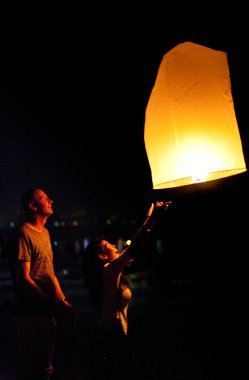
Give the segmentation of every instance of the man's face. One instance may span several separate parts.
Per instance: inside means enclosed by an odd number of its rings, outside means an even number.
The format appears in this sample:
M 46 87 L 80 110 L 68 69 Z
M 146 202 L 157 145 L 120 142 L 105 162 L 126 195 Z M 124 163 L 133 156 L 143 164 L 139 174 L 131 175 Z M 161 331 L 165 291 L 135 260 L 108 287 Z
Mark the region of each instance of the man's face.
M 46 216 L 49 216 L 53 214 L 53 211 L 52 206 L 53 200 L 51 200 L 43 190 L 39 189 L 35 192 L 34 196 L 34 200 L 33 203 L 34 211 L 38 214 Z

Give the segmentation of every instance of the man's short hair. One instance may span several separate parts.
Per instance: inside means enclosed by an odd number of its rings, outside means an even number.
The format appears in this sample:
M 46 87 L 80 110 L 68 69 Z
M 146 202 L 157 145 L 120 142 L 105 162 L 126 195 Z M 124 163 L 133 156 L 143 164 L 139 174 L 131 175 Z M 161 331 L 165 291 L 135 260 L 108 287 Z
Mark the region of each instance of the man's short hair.
M 29 213 L 30 211 L 29 207 L 29 203 L 33 201 L 34 199 L 34 195 L 38 188 L 34 188 L 26 191 L 22 196 L 22 207 L 25 214 Z

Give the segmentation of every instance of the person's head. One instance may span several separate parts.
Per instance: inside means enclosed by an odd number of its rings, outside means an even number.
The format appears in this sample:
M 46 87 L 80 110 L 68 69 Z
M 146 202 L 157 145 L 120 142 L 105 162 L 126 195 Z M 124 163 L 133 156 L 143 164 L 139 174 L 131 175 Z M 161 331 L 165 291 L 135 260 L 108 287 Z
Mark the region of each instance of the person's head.
M 106 241 L 102 238 L 92 238 L 83 253 L 83 267 L 82 267 L 84 283 L 90 292 L 93 300 L 97 307 L 100 307 L 101 292 L 102 286 L 102 274 L 103 266 L 114 258 L 114 256 L 117 256 L 117 248 Z
M 92 295 L 93 299 L 98 307 L 100 306 L 101 293 L 102 289 L 102 283 L 103 267 L 105 264 L 110 262 L 117 257 L 119 254 L 118 250 L 115 245 L 111 244 L 106 240 L 102 238 L 98 238 L 96 239 L 92 239 L 86 248 L 84 252 L 83 261 L 83 274 L 84 282 L 86 286 L 90 291 Z M 122 282 L 129 286 L 129 281 L 122 274 Z
M 87 257 L 87 260 L 93 264 L 101 264 L 103 265 L 110 262 L 111 261 L 119 255 L 118 249 L 115 247 L 117 246 L 110 243 L 106 240 L 102 238 L 95 238 L 90 241 L 85 251 L 85 257 Z
M 53 214 L 52 204 L 53 202 L 42 189 L 38 188 L 34 188 L 27 191 L 22 195 L 22 205 L 24 213 L 27 216 L 31 216 L 38 215 L 42 216 L 47 217 Z
M 117 249 L 116 245 L 110 243 L 106 240 L 102 239 L 99 239 L 99 242 L 97 246 L 96 244 L 96 253 L 98 257 L 98 258 L 103 264 L 108 263 L 114 259 L 119 255 L 118 249 Z

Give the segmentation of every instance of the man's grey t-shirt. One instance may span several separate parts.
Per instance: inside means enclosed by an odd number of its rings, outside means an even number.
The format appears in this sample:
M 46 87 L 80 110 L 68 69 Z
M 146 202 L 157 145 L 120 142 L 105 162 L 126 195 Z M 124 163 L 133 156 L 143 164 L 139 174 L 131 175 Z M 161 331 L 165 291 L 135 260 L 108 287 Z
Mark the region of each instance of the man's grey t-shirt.
M 9 260 L 10 268 L 13 281 L 14 291 L 14 312 L 17 314 L 47 314 L 49 310 L 49 306 L 29 287 L 24 283 L 22 287 L 16 280 L 17 276 L 16 265 L 19 260 L 22 261 L 30 262 L 30 276 L 41 288 L 45 293 L 53 298 L 54 294 L 54 280 L 53 253 L 49 231 L 44 226 L 42 232 L 36 231 L 25 225 L 22 225 L 14 231 L 10 239 Z

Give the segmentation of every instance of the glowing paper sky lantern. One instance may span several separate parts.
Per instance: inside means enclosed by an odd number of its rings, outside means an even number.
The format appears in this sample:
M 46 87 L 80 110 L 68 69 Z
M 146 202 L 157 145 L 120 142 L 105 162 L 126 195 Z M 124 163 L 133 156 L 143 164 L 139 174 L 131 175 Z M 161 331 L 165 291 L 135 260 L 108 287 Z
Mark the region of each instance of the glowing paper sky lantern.
M 191 42 L 183 42 L 164 55 L 158 71 L 157 77 L 146 109 L 144 134 L 145 146 L 151 170 L 153 189 L 163 189 L 203 182 L 222 178 L 241 173 L 247 170 L 244 159 L 239 131 L 236 119 L 231 90 L 231 85 L 226 53 L 208 48 Z

